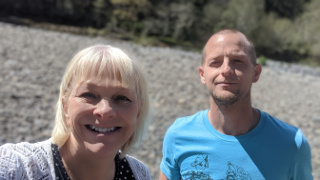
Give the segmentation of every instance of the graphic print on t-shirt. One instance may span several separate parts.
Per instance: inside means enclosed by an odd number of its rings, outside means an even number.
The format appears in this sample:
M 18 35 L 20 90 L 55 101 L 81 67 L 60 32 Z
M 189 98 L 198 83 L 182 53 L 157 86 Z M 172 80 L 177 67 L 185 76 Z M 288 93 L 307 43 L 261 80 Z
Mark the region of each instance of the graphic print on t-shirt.
M 185 174 L 183 176 L 183 180 L 215 180 L 211 178 L 210 174 L 205 172 L 205 170 L 209 168 L 209 159 L 208 155 L 204 154 L 198 154 L 197 156 L 196 154 L 194 161 L 189 165 L 195 169 L 189 171 Z M 227 163 L 228 168 L 226 172 L 226 177 L 218 180 L 235 180 L 233 179 L 242 180 L 252 180 L 252 179 L 249 173 L 242 168 L 233 164 L 230 162 Z
M 230 162 L 228 162 L 228 164 L 227 177 L 224 179 L 230 180 L 228 179 L 232 180 L 234 179 L 245 180 L 252 180 L 251 176 L 244 169 L 240 167 L 234 165 Z
M 188 180 L 213 180 L 210 176 L 209 174 L 205 174 L 204 171 L 205 169 L 209 168 L 209 166 L 208 155 L 202 154 L 198 154 L 195 159 L 190 165 L 190 166 L 195 168 L 195 170 L 188 171 L 184 176 L 183 179 Z

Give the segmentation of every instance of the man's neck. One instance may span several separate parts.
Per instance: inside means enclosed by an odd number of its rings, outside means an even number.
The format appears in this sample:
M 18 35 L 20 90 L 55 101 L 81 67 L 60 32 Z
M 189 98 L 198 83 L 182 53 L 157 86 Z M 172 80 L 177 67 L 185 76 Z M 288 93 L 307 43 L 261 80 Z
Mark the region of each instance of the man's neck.
M 251 105 L 251 101 L 249 100 L 246 102 L 237 102 L 234 104 L 225 106 L 219 106 L 211 99 L 210 105 L 210 109 L 208 113 L 208 117 L 211 124 L 217 131 L 223 134 L 235 136 L 243 135 L 247 133 L 257 126 L 260 118 L 260 114 L 258 110 L 254 109 Z

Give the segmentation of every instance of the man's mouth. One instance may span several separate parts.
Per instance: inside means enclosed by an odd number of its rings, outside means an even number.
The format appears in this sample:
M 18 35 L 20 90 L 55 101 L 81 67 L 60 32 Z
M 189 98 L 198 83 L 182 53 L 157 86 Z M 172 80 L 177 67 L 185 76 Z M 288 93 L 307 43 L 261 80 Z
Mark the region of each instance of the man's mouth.
M 100 133 L 104 133 L 113 132 L 121 128 L 119 127 L 104 128 L 94 126 L 92 125 L 86 125 L 87 128 L 92 131 Z
M 235 85 L 237 83 L 224 82 L 218 82 L 217 85 L 221 85 L 226 86 Z
M 217 84 L 235 84 L 236 82 L 237 81 L 229 80 L 225 80 L 223 81 L 216 81 Z

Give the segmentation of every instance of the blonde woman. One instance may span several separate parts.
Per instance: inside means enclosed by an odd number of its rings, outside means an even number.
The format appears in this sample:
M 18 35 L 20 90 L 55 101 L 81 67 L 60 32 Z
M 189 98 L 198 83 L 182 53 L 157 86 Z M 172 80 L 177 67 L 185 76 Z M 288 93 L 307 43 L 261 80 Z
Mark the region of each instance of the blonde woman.
M 135 63 L 120 49 L 105 45 L 96 45 L 85 49 L 77 53 L 70 62 L 63 77 L 61 85 L 54 128 L 50 139 L 33 144 L 29 143 L 7 144 L 0 147 L 0 179 L 86 179 L 90 180 L 135 179 L 140 180 L 151 179 L 148 169 L 142 162 L 126 154 L 132 145 L 141 137 L 148 109 L 148 99 L 145 79 Z

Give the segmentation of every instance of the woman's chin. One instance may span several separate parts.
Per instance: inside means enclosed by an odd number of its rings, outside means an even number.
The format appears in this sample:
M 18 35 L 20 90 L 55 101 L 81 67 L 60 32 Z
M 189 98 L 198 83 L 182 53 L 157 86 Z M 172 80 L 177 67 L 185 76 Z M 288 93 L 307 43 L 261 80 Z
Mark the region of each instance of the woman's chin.
M 106 156 L 115 155 L 118 151 L 120 148 L 113 145 L 107 145 L 101 142 L 93 143 L 94 144 L 85 142 L 85 146 L 87 151 L 91 152 L 92 154 L 100 157 L 101 156 Z

